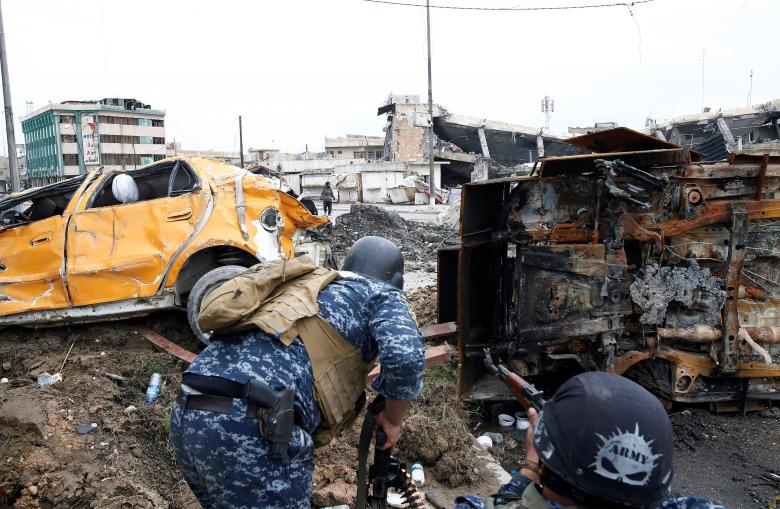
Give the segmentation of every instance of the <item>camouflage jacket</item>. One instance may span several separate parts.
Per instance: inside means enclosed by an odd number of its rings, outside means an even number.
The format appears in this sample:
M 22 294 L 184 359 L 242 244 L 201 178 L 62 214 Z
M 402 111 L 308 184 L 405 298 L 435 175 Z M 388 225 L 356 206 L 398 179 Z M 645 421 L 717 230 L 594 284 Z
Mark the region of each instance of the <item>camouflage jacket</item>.
M 497 494 L 492 496 L 486 501 L 474 496 L 458 497 L 455 502 L 455 509 L 588 509 L 582 506 L 574 505 L 563 506 L 543 498 L 536 486 L 530 479 L 519 473 L 508 483 L 502 486 Z M 728 509 L 723 506 L 715 504 L 699 497 L 683 497 L 664 500 L 658 509 Z
M 323 289 L 318 296 L 320 314 L 351 344 L 361 351 L 364 360 L 369 361 L 378 355 L 382 367 L 380 376 L 373 381 L 373 388 L 389 399 L 414 400 L 421 390 L 424 352 L 418 327 L 403 292 L 385 283 L 360 277 L 351 277 L 335 281 Z M 213 337 L 209 346 L 200 353 L 187 372 L 201 375 L 216 376 L 243 383 L 250 378 L 260 379 L 274 386 L 293 385 L 296 390 L 295 409 L 305 430 L 312 432 L 320 425 L 320 412 L 314 400 L 311 378 L 311 365 L 300 338 L 286 348 L 275 338 L 257 329 L 246 332 Z

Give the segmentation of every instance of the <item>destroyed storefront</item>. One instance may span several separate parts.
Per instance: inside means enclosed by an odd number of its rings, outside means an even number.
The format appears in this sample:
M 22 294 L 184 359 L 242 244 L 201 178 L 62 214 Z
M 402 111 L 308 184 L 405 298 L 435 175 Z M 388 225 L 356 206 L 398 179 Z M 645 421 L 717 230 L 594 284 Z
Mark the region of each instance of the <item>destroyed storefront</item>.
M 483 348 L 488 347 L 526 376 L 602 369 L 631 377 L 671 401 L 712 403 L 720 409 L 750 409 L 760 401 L 780 399 L 780 160 L 743 156 L 721 163 L 697 163 L 698 153 L 624 129 L 570 139 L 571 143 L 600 153 L 546 158 L 531 176 L 492 180 L 463 186 L 460 246 L 439 251 L 439 291 L 440 321 L 458 320 L 461 356 L 460 390 L 464 399 L 504 399 L 503 389 L 482 367 Z

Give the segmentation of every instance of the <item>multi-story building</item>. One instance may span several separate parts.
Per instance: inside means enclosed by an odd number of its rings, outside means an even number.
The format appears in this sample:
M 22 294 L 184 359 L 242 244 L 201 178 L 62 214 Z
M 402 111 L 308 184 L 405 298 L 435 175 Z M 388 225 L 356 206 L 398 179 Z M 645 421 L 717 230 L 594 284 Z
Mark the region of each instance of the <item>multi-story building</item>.
M 95 101 L 68 101 L 48 105 L 22 117 L 22 128 L 25 138 L 28 176 L 32 185 L 41 185 L 83 173 L 94 167 L 102 166 L 107 169 L 122 169 L 138 167 L 166 157 L 164 119 L 165 113 L 133 99 L 108 98 Z
M 385 138 L 378 136 L 371 136 L 348 134 L 346 136 L 340 137 L 325 137 L 325 151 L 328 157 L 338 159 L 365 160 L 378 160 L 382 159 Z

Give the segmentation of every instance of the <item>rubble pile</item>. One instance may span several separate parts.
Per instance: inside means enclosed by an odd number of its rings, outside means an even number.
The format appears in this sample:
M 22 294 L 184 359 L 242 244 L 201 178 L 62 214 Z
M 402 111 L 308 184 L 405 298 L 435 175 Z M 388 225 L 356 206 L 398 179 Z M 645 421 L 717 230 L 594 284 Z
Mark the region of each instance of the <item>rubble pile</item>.
M 332 245 L 333 252 L 339 260 L 343 259 L 348 248 L 357 240 L 365 236 L 374 235 L 387 238 L 399 246 L 408 265 L 407 270 L 424 269 L 430 265 L 435 271 L 436 250 L 445 240 L 455 236 L 452 225 L 432 225 L 403 219 L 399 214 L 377 206 L 357 203 L 350 206 L 350 212 L 337 217 L 333 228 Z
M 414 311 L 418 326 L 422 327 L 432 325 L 438 323 L 437 296 L 437 291 L 436 286 L 426 286 L 417 289 L 408 295 L 408 299 Z

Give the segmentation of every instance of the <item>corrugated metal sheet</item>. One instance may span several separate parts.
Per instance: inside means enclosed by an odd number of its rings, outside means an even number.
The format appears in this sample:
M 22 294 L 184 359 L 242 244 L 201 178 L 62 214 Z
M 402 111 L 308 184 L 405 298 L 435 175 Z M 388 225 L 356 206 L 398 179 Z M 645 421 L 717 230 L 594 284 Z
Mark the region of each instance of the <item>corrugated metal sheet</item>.
M 718 161 L 725 160 L 728 155 L 727 144 L 723 135 L 720 131 L 718 131 L 693 148 L 698 152 L 701 153 L 704 161 Z

